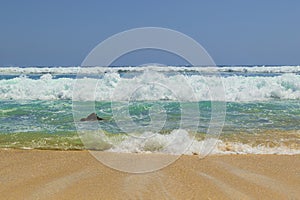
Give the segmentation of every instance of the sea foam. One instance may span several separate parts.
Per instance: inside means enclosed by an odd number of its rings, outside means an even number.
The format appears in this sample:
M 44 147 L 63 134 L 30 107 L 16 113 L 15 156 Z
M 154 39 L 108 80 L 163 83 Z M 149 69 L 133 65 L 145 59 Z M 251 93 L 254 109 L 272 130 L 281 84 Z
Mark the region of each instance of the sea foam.
M 210 138 L 203 140 L 197 140 L 191 136 L 184 130 L 174 130 L 169 134 L 163 135 L 146 132 L 139 137 L 133 137 L 129 136 L 120 143 L 113 145 L 113 147 L 106 151 L 116 152 L 131 153 L 163 153 L 177 155 L 183 154 L 190 155 L 196 154 L 199 155 L 203 155 L 203 153 L 216 154 L 280 154 L 285 155 L 300 154 L 300 149 L 295 148 L 291 148 L 287 146 L 281 145 L 274 147 L 270 147 L 262 144 L 254 146 L 252 145 L 239 142 L 225 142 L 219 139 L 215 138 Z
M 27 100 L 45 100 L 72 99 L 74 92 L 84 101 L 94 100 L 99 101 L 110 101 L 115 99 L 119 94 L 114 93 L 118 87 L 122 84 L 122 88 L 126 89 L 126 84 L 130 90 L 133 80 L 139 77 L 128 78 L 122 77 L 118 72 L 104 73 L 99 79 L 91 78 L 87 78 L 76 79 L 70 78 L 55 78 L 50 74 L 44 74 L 38 79 L 32 79 L 26 76 L 22 76 L 10 79 L 4 79 L 0 80 L 0 99 Z M 179 74 L 172 76 L 166 76 L 165 78 L 176 84 L 174 87 L 180 89 L 182 84 L 188 85 L 192 90 L 194 95 L 198 101 L 224 100 L 211 92 L 216 85 L 220 86 L 220 79 L 223 85 L 221 85 L 224 89 L 226 101 L 238 102 L 243 101 L 263 101 L 275 99 L 292 100 L 300 99 L 300 76 L 293 73 L 289 73 L 278 76 L 227 76 L 223 77 L 199 75 L 189 75 Z M 174 92 L 167 89 L 161 86 L 145 83 L 141 83 L 139 90 L 142 95 L 134 95 L 128 98 L 137 98 L 134 100 L 176 100 Z M 74 90 L 75 83 L 80 86 Z M 181 82 L 185 79 L 185 83 Z

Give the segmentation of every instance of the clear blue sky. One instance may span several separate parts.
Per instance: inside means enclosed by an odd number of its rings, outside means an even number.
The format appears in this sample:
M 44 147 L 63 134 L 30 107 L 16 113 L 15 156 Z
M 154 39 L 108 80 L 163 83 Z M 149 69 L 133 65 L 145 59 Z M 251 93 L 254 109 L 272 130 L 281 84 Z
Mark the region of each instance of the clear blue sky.
M 236 0 L 176 1 L 145 1 L 141 0 L 119 1 L 112 0 L 108 1 L 71 1 L 57 0 L 47 1 L 29 0 L 25 1 L 5 0 L 0 0 L 0 66 L 14 65 L 29 66 L 40 65 L 44 66 L 51 65 L 79 65 L 91 49 L 100 42 L 112 35 L 128 29 L 147 26 L 155 26 L 173 29 L 186 34 L 198 41 L 209 53 L 217 64 L 280 64 L 300 65 L 300 1 L 294 0 Z M 131 64 L 132 55 L 123 60 L 124 64 Z M 172 62 L 166 56 L 165 63 Z

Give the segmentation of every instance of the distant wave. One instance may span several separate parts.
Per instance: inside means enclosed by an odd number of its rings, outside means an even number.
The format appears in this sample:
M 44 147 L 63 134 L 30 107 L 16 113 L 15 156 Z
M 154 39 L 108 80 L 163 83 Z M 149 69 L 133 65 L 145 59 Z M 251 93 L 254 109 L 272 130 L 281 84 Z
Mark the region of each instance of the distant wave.
M 71 67 L 0 67 L 0 74 L 48 74 L 46 73 L 55 74 L 76 74 L 80 70 L 81 73 L 88 74 L 102 73 L 125 72 L 141 72 L 147 69 L 152 69 L 156 71 L 165 72 L 170 72 L 174 71 L 181 72 L 209 72 L 213 69 L 210 67 L 191 67 L 181 66 L 183 67 L 175 66 L 150 66 L 134 67 L 130 66 L 124 67 L 82 67 L 75 66 Z M 215 70 L 219 72 L 225 72 L 232 73 L 236 72 L 245 73 L 300 73 L 300 66 L 223 66 L 221 67 L 214 67 L 214 71 Z

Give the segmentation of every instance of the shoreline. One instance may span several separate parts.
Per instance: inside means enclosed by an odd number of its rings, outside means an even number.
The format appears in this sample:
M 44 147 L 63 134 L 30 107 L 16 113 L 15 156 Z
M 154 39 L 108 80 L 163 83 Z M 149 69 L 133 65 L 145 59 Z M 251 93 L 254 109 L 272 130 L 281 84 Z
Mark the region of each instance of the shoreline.
M 196 156 L 188 155 L 183 155 L 169 166 L 153 172 L 135 174 L 123 172 L 110 168 L 98 161 L 86 150 L 71 150 L 66 151 L 50 150 L 26 150 L 12 149 L 6 150 L 0 149 L 1 160 L 0 165 L 0 191 L 3 199 L 9 199 L 103 199 L 253 199 L 295 199 L 300 196 L 300 192 L 296 189 L 300 188 L 300 155 L 255 155 L 251 154 L 243 155 L 213 155 L 200 159 Z M 101 156 L 119 160 L 121 153 L 100 152 Z M 133 156 L 138 155 L 147 160 L 152 154 L 130 154 L 126 155 Z M 164 160 L 172 156 L 163 154 L 156 155 L 158 159 Z

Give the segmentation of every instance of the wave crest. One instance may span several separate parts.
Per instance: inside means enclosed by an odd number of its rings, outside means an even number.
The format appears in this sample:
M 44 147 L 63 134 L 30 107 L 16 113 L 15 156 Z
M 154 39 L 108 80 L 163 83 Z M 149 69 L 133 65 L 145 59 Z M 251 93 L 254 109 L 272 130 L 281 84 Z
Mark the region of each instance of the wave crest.
M 295 74 L 285 74 L 281 76 L 267 77 L 258 76 L 254 77 L 236 76 L 222 77 L 225 92 L 226 100 L 235 102 L 244 101 L 262 101 L 274 99 L 278 99 L 293 100 L 300 99 L 300 76 Z M 73 86 L 76 80 L 71 78 L 65 78 L 53 79 L 50 74 L 46 74 L 35 80 L 24 76 L 6 80 L 0 80 L 0 99 L 27 100 L 45 100 L 72 99 L 73 91 Z M 101 79 L 86 78 L 77 80 L 79 82 L 87 82 L 91 84 L 81 88 L 76 92 L 80 93 L 81 100 L 86 101 L 90 100 L 103 101 L 109 101 L 117 85 L 122 79 L 122 84 L 126 84 L 130 85 L 130 79 L 121 77 L 119 73 L 106 73 Z M 200 101 L 207 101 L 211 100 L 208 86 L 219 83 L 219 78 L 212 76 L 192 75 L 192 76 L 176 75 L 167 78 L 172 79 L 175 83 L 177 79 L 182 81 L 182 76 L 186 79 L 187 83 L 192 87 L 195 97 Z M 140 91 L 144 94 L 132 96 L 138 100 L 176 100 L 171 91 L 166 90 L 161 87 L 157 87 L 150 85 L 144 85 Z M 90 90 L 94 85 L 98 85 L 95 92 Z M 181 82 L 177 81 L 179 89 Z M 214 100 L 217 100 L 214 96 Z

